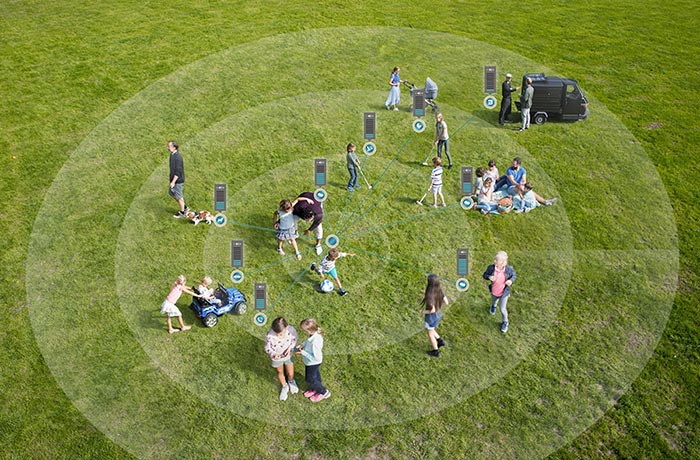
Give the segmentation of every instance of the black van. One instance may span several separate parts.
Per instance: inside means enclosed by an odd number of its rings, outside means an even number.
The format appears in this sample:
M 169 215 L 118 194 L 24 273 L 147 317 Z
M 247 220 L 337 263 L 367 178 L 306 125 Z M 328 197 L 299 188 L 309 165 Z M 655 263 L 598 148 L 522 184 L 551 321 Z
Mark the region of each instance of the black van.
M 527 86 L 526 79 L 531 78 L 534 91 L 533 100 L 530 112 L 531 122 L 538 124 L 543 124 L 549 119 L 565 121 L 576 121 L 586 119 L 589 114 L 589 103 L 575 80 L 566 79 L 558 77 L 547 77 L 542 73 L 537 74 L 527 74 L 523 75 L 522 90 L 520 96 L 521 100 Z M 521 110 L 521 101 L 515 101 L 517 110 Z

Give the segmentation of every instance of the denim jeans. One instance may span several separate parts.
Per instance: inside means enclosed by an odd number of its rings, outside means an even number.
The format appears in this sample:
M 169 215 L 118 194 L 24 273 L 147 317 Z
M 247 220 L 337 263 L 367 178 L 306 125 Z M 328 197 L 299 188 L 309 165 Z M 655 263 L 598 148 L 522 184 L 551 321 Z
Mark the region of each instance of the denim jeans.
M 449 151 L 449 139 L 442 139 L 438 141 L 437 150 L 438 157 L 442 158 L 442 151 L 444 146 L 445 154 L 446 156 L 448 161 L 448 165 L 452 165 L 452 162 L 451 157 Z
M 357 177 L 358 177 L 356 169 L 353 167 L 348 167 L 348 170 L 350 175 L 350 179 L 348 183 L 348 187 L 356 187 L 357 183 Z
M 507 322 L 508 320 L 508 315 L 506 306 L 508 301 L 509 295 L 497 297 L 498 296 L 491 295 L 492 299 L 492 306 L 496 306 L 497 303 L 500 303 L 500 311 L 502 315 L 503 321 Z

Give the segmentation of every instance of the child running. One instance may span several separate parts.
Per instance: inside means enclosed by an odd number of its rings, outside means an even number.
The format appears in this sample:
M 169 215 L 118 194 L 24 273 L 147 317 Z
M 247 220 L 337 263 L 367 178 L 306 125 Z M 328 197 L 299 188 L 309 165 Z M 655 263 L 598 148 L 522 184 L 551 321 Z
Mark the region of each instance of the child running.
M 335 267 L 336 259 L 348 256 L 353 257 L 357 254 L 351 253 L 345 253 L 341 252 L 336 248 L 332 248 L 324 258 L 323 258 L 318 266 L 314 263 L 311 264 L 310 269 L 317 272 L 323 280 L 325 278 L 325 274 L 329 274 L 333 279 L 339 288 L 338 292 L 340 296 L 344 296 L 348 293 L 342 286 Z
M 359 160 L 356 153 L 355 154 L 356 146 L 352 143 L 347 144 L 347 153 L 346 155 L 347 167 L 350 177 L 347 188 L 348 191 L 352 191 L 359 190 L 361 187 L 357 185 L 358 169 L 360 169 L 360 165 Z
M 441 157 L 434 157 L 432 160 L 434 168 L 431 172 L 431 183 L 427 191 L 419 201 L 415 202 L 420 205 L 424 205 L 422 201 L 424 199 L 428 192 L 432 192 L 434 199 L 433 208 L 437 208 L 437 198 L 439 194 L 442 204 L 443 208 L 446 204 L 442 192 L 442 181 L 443 169 L 441 165 Z
M 167 319 L 168 331 L 170 334 L 181 331 L 186 331 L 192 328 L 190 326 L 186 326 L 182 319 L 182 315 L 176 304 L 183 292 L 195 297 L 201 298 L 202 296 L 191 291 L 185 286 L 186 280 L 185 276 L 179 275 L 176 281 L 173 285 L 170 292 L 162 304 L 160 312 L 162 314 L 167 314 Z M 180 328 L 179 330 L 172 327 L 172 317 L 177 317 L 179 322 Z
M 298 340 L 298 336 L 296 330 L 291 326 L 287 322 L 284 317 L 278 317 L 272 323 L 271 330 L 267 333 L 264 348 L 265 352 L 270 356 L 272 367 L 276 369 L 278 380 L 282 388 L 279 397 L 280 401 L 285 401 L 288 397 L 288 393 L 296 394 L 299 390 L 294 378 L 293 353 Z
M 298 236 L 296 220 L 293 214 L 293 210 L 297 200 L 291 202 L 287 199 L 280 201 L 278 210 L 273 213 L 273 226 L 276 230 L 277 246 L 277 252 L 281 255 L 285 255 L 282 245 L 284 241 L 289 241 L 294 249 L 297 260 L 301 260 L 302 256 L 299 251 L 296 241 Z
M 428 276 L 427 285 L 422 303 L 426 308 L 418 312 L 425 315 L 424 324 L 432 349 L 427 351 L 427 355 L 438 358 L 442 356 L 438 348 L 445 346 L 446 342 L 439 335 L 436 329 L 441 319 L 442 315 L 441 309 L 443 305 L 447 305 L 448 301 L 440 285 L 440 281 L 437 275 L 432 274 Z
M 300 323 L 300 329 L 310 336 L 302 344 L 302 345 L 296 348 L 296 352 L 300 354 L 306 367 L 305 376 L 305 380 L 309 388 L 303 394 L 313 402 L 318 402 L 331 396 L 331 392 L 323 386 L 320 371 L 320 366 L 323 360 L 323 355 L 322 351 L 324 342 L 323 331 L 312 317 L 304 320 Z

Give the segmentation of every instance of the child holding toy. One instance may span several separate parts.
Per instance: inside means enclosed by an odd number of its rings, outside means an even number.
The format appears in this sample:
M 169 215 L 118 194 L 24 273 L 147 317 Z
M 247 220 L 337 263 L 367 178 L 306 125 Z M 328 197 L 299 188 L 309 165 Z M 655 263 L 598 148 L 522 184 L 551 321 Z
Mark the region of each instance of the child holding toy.
M 304 320 L 300 323 L 300 327 L 309 337 L 295 351 L 300 354 L 306 367 L 305 379 L 309 389 L 302 394 L 313 402 L 318 402 L 331 396 L 331 392 L 323 386 L 320 371 L 320 366 L 323 360 L 323 355 L 322 351 L 324 343 L 323 332 L 313 317 Z
M 343 289 L 335 267 L 336 259 L 348 256 L 353 257 L 357 254 L 351 253 L 345 253 L 341 252 L 336 248 L 332 248 L 324 258 L 323 258 L 318 266 L 314 263 L 312 263 L 310 269 L 317 272 L 323 280 L 325 278 L 325 274 L 329 274 L 338 286 L 339 290 L 338 292 L 340 296 L 345 296 L 348 292 Z
M 162 304 L 160 312 L 162 314 L 167 314 L 167 319 L 168 331 L 170 334 L 181 331 L 186 331 L 192 328 L 190 326 L 186 326 L 182 319 L 182 315 L 176 304 L 183 292 L 195 297 L 201 298 L 202 296 L 191 291 L 185 286 L 186 280 L 185 276 L 179 275 L 176 281 L 173 285 L 170 292 Z M 172 317 L 177 317 L 179 322 L 180 328 L 179 330 L 172 327 Z
M 441 157 L 434 157 L 432 160 L 434 168 L 431 172 L 431 183 L 428 189 L 421 199 L 416 202 L 416 204 L 423 205 L 423 200 L 429 192 L 432 192 L 434 199 L 433 208 L 437 208 L 437 197 L 439 194 L 443 207 L 446 206 L 443 194 L 442 193 L 442 181 L 443 169 L 441 165 Z
M 346 157 L 347 167 L 350 177 L 347 188 L 348 191 L 352 191 L 359 190 L 360 186 L 357 185 L 358 169 L 360 169 L 360 165 L 359 160 L 356 153 L 355 154 L 356 146 L 352 143 L 347 144 L 347 152 Z
M 282 245 L 284 241 L 289 241 L 295 251 L 296 259 L 301 261 L 302 257 L 297 247 L 296 239 L 298 236 L 296 220 L 293 214 L 294 206 L 298 201 L 291 202 L 285 199 L 280 202 L 278 210 L 273 213 L 273 226 L 276 230 L 277 246 L 277 252 L 282 255 L 285 255 Z
M 267 333 L 264 348 L 265 352 L 270 356 L 272 367 L 276 369 L 278 380 L 282 388 L 279 397 L 280 401 L 285 401 L 288 397 L 288 393 L 296 394 L 299 390 L 294 378 L 293 353 L 298 340 L 298 336 L 296 330 L 291 326 L 287 322 L 284 317 L 278 317 L 272 323 L 271 330 Z

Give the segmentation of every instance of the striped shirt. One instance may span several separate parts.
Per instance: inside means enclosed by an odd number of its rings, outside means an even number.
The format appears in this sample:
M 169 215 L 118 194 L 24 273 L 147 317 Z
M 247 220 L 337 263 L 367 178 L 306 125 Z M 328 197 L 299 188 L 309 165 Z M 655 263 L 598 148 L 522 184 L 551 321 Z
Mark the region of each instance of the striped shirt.
M 437 166 L 432 170 L 431 175 L 431 182 L 433 186 L 437 186 L 442 185 L 442 181 L 443 169 L 441 166 Z
M 334 267 L 335 269 L 335 264 L 337 259 L 333 260 L 330 260 L 329 256 L 327 254 L 322 260 L 319 265 L 319 269 L 323 272 L 326 273 L 330 272 Z M 348 253 L 340 252 L 339 253 L 338 258 L 346 257 Z

